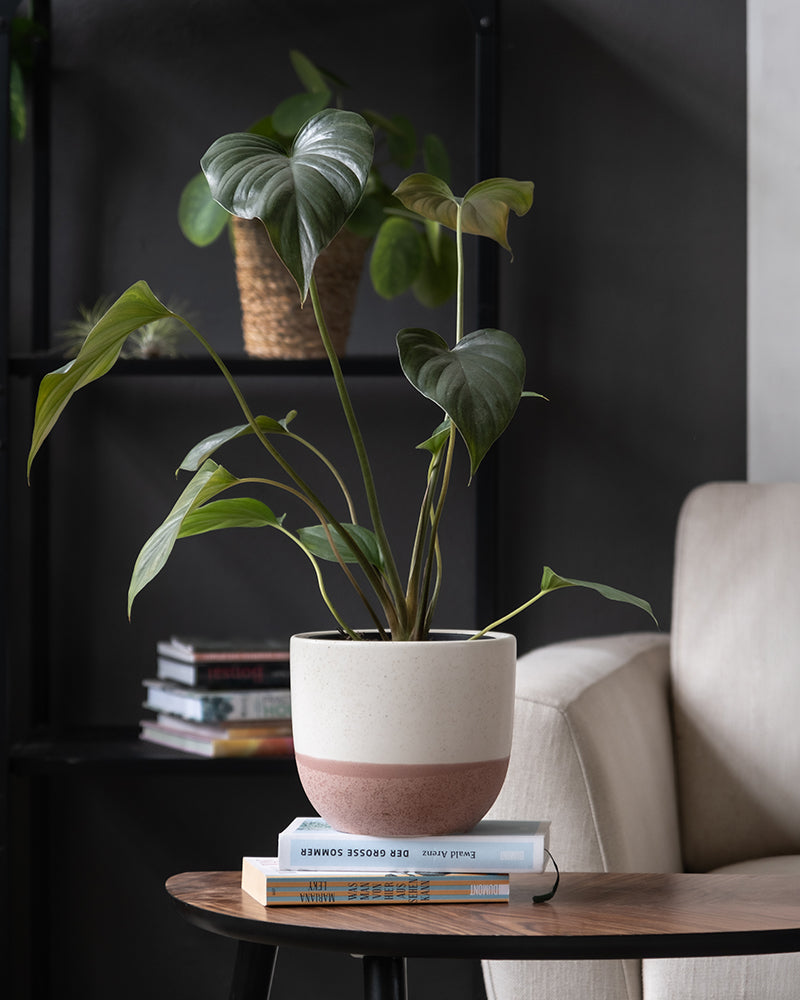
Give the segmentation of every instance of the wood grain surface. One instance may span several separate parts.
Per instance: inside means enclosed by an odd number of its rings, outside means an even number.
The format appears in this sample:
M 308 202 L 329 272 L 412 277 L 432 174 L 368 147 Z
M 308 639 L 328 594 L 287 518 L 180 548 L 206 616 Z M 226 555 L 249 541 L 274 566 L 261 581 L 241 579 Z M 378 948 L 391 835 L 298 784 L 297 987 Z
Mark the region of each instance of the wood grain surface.
M 210 932 L 248 941 L 376 955 L 535 959 L 649 957 L 774 953 L 800 950 L 800 877 L 782 875 L 600 874 L 563 873 L 557 896 L 549 903 L 532 905 L 531 894 L 547 891 L 553 875 L 513 875 L 509 904 L 490 903 L 399 905 L 264 907 L 241 890 L 239 871 L 229 872 L 189 872 L 170 877 L 165 886 L 186 919 Z

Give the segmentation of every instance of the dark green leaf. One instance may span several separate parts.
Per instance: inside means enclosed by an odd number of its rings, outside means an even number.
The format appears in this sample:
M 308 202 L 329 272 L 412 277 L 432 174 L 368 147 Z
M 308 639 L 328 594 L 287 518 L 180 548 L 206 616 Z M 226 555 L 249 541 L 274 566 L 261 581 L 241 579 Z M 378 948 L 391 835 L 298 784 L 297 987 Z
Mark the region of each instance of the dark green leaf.
M 383 298 L 391 299 L 407 290 L 418 275 L 423 262 L 425 251 L 424 240 L 417 228 L 413 223 L 404 218 L 390 217 L 383 222 L 376 238 L 370 261 L 370 276 L 375 289 Z
M 106 373 L 113 366 L 128 335 L 150 322 L 175 315 L 155 297 L 147 284 L 141 280 L 129 288 L 109 309 L 88 334 L 77 356 L 65 366 L 45 376 L 40 384 L 37 400 L 32 438 L 28 459 L 28 475 L 35 456 L 74 393 Z
M 525 376 L 525 356 L 514 338 L 499 330 L 480 330 L 467 335 L 451 350 L 443 339 L 433 332 L 421 329 L 404 329 L 397 336 L 401 365 L 407 378 L 424 395 L 438 404 L 452 420 L 466 444 L 470 457 L 472 475 L 476 471 L 487 451 L 508 425 L 518 407 Z
M 289 155 L 270 139 L 245 133 L 224 136 L 213 144 L 202 159 L 201 164 L 214 197 L 230 214 L 247 219 L 259 218 L 264 222 L 273 246 L 298 285 L 301 301 L 305 300 L 316 258 L 334 237 L 360 200 L 367 180 L 372 159 L 373 133 L 366 121 L 355 113 L 329 109 L 316 115 L 300 129 Z
M 542 592 L 547 593 L 561 588 L 575 586 L 594 590 L 608 600 L 623 602 L 633 605 L 645 611 L 653 618 L 654 622 L 658 624 L 649 602 L 621 590 L 601 584 L 561 577 L 549 567 L 544 567 L 540 588 Z
M 180 198 L 178 212 L 178 221 L 184 236 L 197 246 L 202 247 L 209 245 L 216 240 L 228 224 L 230 216 L 212 197 L 205 176 L 199 172 L 185 187 Z
M 316 525 L 299 529 L 297 535 L 299 539 L 314 556 L 330 561 L 338 561 L 329 541 L 328 536 L 322 525 Z M 369 563 L 379 568 L 383 565 L 379 546 L 374 532 L 359 525 L 341 524 L 343 528 L 362 551 Z M 338 534 L 335 528 L 328 526 L 337 550 L 345 563 L 356 563 L 357 559 L 348 545 Z

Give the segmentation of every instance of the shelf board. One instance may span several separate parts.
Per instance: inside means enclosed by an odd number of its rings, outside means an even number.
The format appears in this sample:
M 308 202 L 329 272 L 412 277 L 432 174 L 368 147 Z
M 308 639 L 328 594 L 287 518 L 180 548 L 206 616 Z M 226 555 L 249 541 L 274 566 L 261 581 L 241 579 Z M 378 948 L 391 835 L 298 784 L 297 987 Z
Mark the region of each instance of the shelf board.
M 200 356 L 187 358 L 137 359 L 120 360 L 106 376 L 153 375 L 219 375 L 219 370 L 211 357 Z M 222 359 L 233 375 L 331 376 L 327 359 L 291 359 L 285 360 L 257 359 L 244 356 L 235 356 Z M 353 376 L 393 376 L 401 373 L 398 357 L 392 355 L 343 356 L 341 363 L 343 374 Z M 13 354 L 9 360 L 9 370 L 12 375 L 41 377 L 65 363 L 63 356 L 52 353 Z
M 147 773 L 170 774 L 182 773 L 199 774 L 289 774 L 295 771 L 294 757 L 206 758 L 139 740 L 136 728 L 100 728 L 79 732 L 39 736 L 12 744 L 9 753 L 11 774 L 29 776 L 93 774 L 107 772 L 118 774 L 142 774 Z

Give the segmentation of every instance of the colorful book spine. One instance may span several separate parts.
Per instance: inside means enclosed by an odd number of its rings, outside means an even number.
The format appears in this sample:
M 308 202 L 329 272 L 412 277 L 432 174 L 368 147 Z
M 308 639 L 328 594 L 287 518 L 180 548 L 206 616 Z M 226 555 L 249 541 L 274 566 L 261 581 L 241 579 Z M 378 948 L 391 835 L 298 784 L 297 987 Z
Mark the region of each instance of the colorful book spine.
M 171 682 L 148 679 L 143 682 L 147 690 L 147 700 L 144 707 L 153 711 L 170 713 L 186 719 L 202 722 L 222 722 L 245 719 L 290 718 L 291 712 L 290 689 L 220 690 L 210 691 L 185 687 Z
M 371 874 L 357 871 L 318 871 L 301 874 L 281 871 L 277 858 L 258 858 L 244 857 L 242 868 L 242 889 L 264 906 L 330 905 L 421 904 L 426 903 L 507 902 L 509 897 L 509 879 L 507 873 L 454 873 L 420 874 L 405 871 L 375 873 Z
M 514 822 L 483 820 L 468 834 L 451 836 L 386 838 L 362 836 L 335 831 L 318 817 L 298 818 L 278 837 L 278 860 L 281 870 L 296 871 L 321 869 L 370 871 L 403 870 L 424 873 L 447 871 L 454 872 L 505 873 L 512 871 L 540 872 L 544 870 L 550 822 L 524 821 Z

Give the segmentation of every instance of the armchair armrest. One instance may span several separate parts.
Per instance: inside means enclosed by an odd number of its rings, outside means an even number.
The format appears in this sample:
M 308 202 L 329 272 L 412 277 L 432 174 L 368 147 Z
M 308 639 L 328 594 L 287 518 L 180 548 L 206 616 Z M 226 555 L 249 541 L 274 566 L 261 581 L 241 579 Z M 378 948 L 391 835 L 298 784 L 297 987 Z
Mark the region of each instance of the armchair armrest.
M 551 820 L 551 849 L 561 869 L 579 871 L 681 871 L 669 698 L 669 636 L 652 633 L 637 633 L 554 644 L 523 655 L 518 662 L 514 741 L 507 779 L 490 816 Z

